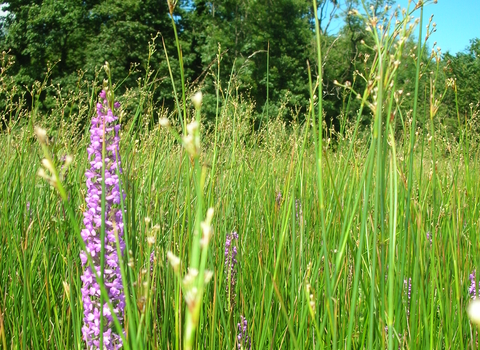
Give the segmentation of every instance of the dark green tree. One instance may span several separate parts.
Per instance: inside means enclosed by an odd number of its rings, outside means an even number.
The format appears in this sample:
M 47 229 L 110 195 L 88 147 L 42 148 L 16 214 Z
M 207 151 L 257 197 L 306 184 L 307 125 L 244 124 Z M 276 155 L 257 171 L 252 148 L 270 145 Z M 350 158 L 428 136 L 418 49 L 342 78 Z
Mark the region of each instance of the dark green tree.
M 168 13 L 167 1 L 141 0 L 109 0 L 105 1 L 93 0 L 78 1 L 74 0 L 57 1 L 53 0 L 26 1 L 22 0 L 11 0 L 4 2 L 3 10 L 7 12 L 2 21 L 2 34 L 0 38 L 0 47 L 14 57 L 15 63 L 11 70 L 20 89 L 31 86 L 34 81 L 43 81 L 50 66 L 48 82 L 58 85 L 67 92 L 75 89 L 79 79 L 79 70 L 83 79 L 94 80 L 96 73 L 107 60 L 110 64 L 112 76 L 115 82 L 124 81 L 122 88 L 136 88 L 138 76 L 145 77 L 148 63 L 150 71 L 155 71 L 157 78 L 168 75 L 161 41 L 156 53 L 149 55 L 149 43 L 159 32 L 165 39 L 167 49 L 173 54 L 175 45 L 171 20 Z M 157 97 L 171 96 L 171 84 L 157 84 Z M 48 108 L 53 91 L 46 91 L 42 96 L 40 102 Z M 139 64 L 136 70 L 138 74 L 129 75 L 131 66 Z M 171 65 L 176 65 L 174 56 Z M 181 15 L 176 20 L 181 23 Z
M 308 79 L 306 63 L 312 52 L 313 39 L 311 5 L 307 0 L 284 0 L 273 2 L 265 0 L 253 2 L 244 0 L 223 0 L 213 1 L 195 0 L 192 9 L 187 14 L 188 29 L 191 36 L 191 44 L 190 51 L 196 53 L 191 68 L 196 78 L 205 74 L 215 61 L 219 45 L 221 49 L 223 72 L 220 80 L 227 83 L 232 67 L 235 74 L 235 80 L 241 87 L 240 92 L 247 93 L 255 100 L 258 112 L 262 113 L 267 100 L 267 51 L 269 51 L 269 98 L 274 112 L 277 104 L 288 94 L 288 106 L 307 106 L 308 96 Z M 213 84 L 205 79 L 206 90 L 212 92 Z
M 18 85 L 29 85 L 36 80 L 41 80 L 47 69 L 47 66 L 55 64 L 54 77 L 69 80 L 71 75 L 84 64 L 86 55 L 85 42 L 94 35 L 89 24 L 89 1 L 81 2 L 70 0 L 60 2 L 52 0 L 36 1 L 10 0 L 4 3 L 7 14 L 3 21 L 4 36 L 1 45 L 3 50 L 8 50 L 15 58 L 16 64 L 14 68 Z
M 457 97 L 459 112 L 463 115 L 468 115 L 472 105 L 475 108 L 480 102 L 480 91 L 479 87 L 480 75 L 480 38 L 476 38 L 470 41 L 470 45 L 465 52 L 460 52 L 454 55 L 447 52 L 444 56 L 444 61 L 448 63 L 446 70 L 447 77 L 455 79 L 455 83 L 457 88 Z M 448 96 L 448 103 L 451 107 L 455 107 L 455 99 L 452 91 Z

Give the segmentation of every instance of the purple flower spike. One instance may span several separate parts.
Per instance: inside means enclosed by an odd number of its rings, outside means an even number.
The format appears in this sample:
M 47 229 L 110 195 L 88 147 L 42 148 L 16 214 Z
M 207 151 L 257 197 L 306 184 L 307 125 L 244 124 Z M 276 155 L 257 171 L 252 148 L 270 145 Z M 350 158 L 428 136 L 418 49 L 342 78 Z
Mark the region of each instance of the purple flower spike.
M 84 221 L 85 227 L 81 233 L 86 245 L 86 251 L 81 251 L 80 256 L 84 272 L 81 278 L 83 283 L 82 292 L 82 298 L 84 310 L 84 324 L 82 328 L 83 339 L 86 343 L 88 349 L 99 349 L 100 343 L 100 321 L 101 311 L 103 308 L 103 345 L 105 350 L 118 349 L 122 347 L 122 341 L 120 336 L 114 329 L 112 311 L 122 324 L 125 304 L 125 300 L 120 269 L 118 262 L 116 235 L 118 239 L 122 255 L 126 245 L 123 240 L 123 215 L 118 206 L 120 202 L 120 190 L 117 170 L 121 172 L 119 153 L 119 125 L 113 125 L 118 118 L 108 106 L 106 99 L 106 93 L 103 89 L 99 96 L 100 101 L 97 105 L 97 116 L 92 119 L 90 142 L 87 151 L 91 167 L 86 172 L 87 193 L 86 200 L 87 208 L 84 214 Z M 100 306 L 100 287 L 91 268 L 88 264 L 87 254 L 90 254 L 97 273 L 101 275 L 101 225 L 102 169 L 103 165 L 102 156 L 102 146 L 104 142 L 106 150 L 105 157 L 105 250 L 104 283 L 114 310 L 111 310 L 106 302 Z
M 251 339 L 248 335 L 248 326 L 246 318 L 245 319 L 242 315 L 241 318 L 241 322 L 237 324 L 238 331 L 237 338 L 237 346 L 238 350 L 251 350 Z
M 230 234 L 226 234 L 225 251 L 225 272 L 226 292 L 229 303 L 227 307 L 227 311 L 232 312 L 235 305 L 235 300 L 236 296 L 235 291 L 237 269 L 236 271 L 237 258 L 236 260 L 237 253 L 237 249 L 236 245 L 232 245 L 233 240 L 238 240 L 238 235 L 235 231 Z
M 406 289 L 408 286 L 408 290 L 407 295 L 409 301 L 411 298 L 411 278 L 409 278 L 407 282 L 407 279 L 404 279 L 404 284 Z
M 277 194 L 276 199 L 276 203 L 278 207 L 281 205 L 282 199 L 282 193 L 279 191 Z
M 478 292 L 479 294 L 478 290 L 475 285 L 476 273 L 475 269 L 469 276 L 470 280 L 469 294 L 471 295 L 472 299 L 476 299 Z M 480 287 L 480 280 L 479 282 L 479 289 Z
M 407 278 L 409 279 L 404 279 L 404 286 L 406 289 L 407 299 L 407 309 L 406 307 L 407 319 L 409 316 L 409 312 L 411 296 L 411 292 L 412 282 L 411 278 Z
M 426 237 L 428 242 L 429 240 L 430 245 L 432 245 L 432 235 L 429 230 L 428 232 L 427 230 Z
M 295 202 L 295 213 L 296 219 L 299 223 L 304 225 L 305 223 L 304 217 L 303 216 L 302 203 L 300 199 L 296 199 Z

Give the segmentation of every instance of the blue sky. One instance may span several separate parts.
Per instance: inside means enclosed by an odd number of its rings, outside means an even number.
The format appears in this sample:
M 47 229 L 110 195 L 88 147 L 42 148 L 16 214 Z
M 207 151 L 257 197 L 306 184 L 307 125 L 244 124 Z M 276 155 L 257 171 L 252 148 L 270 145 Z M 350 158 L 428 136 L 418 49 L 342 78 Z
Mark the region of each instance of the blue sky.
M 469 46 L 469 41 L 474 38 L 480 38 L 480 0 L 438 0 L 437 4 L 430 3 L 424 6 L 424 28 L 421 30 L 425 33 L 425 27 L 431 15 L 434 15 L 433 21 L 437 24 L 437 30 L 430 38 L 430 48 L 435 40 L 437 42 L 437 46 L 441 47 L 443 53 L 448 51 L 452 54 L 463 51 Z M 408 6 L 408 0 L 399 0 L 398 4 L 403 7 Z M 418 11 L 415 17 L 419 16 L 421 12 Z
M 433 21 L 437 24 L 437 31 L 429 38 L 429 47 L 431 48 L 434 42 L 437 41 L 437 46 L 441 48 L 443 53 L 450 51 L 451 54 L 464 51 L 469 45 L 471 39 L 476 38 L 480 38 L 480 0 L 438 0 L 438 4 L 433 4 L 433 0 L 424 6 L 424 26 L 422 30 L 424 36 L 426 32 L 426 26 L 431 15 L 434 15 Z M 337 15 L 340 15 L 340 18 L 333 21 L 329 28 L 329 33 L 333 34 L 339 31 L 343 24 L 341 17 L 341 13 L 337 11 Z M 404 8 L 408 6 L 409 0 L 397 0 L 397 4 Z M 414 14 L 415 19 L 420 16 L 420 12 L 418 9 Z M 411 9 L 413 9 L 417 0 L 412 0 Z

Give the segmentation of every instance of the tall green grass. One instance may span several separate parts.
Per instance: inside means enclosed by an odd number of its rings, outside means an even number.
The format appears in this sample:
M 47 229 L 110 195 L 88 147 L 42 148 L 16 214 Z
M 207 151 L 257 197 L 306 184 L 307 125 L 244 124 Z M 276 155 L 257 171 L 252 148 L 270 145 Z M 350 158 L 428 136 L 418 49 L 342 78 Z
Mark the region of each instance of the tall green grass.
M 410 92 L 419 100 L 418 80 L 436 69 L 435 58 L 429 65 L 420 65 L 425 44 L 420 33 L 415 57 L 406 58 L 401 41 L 413 33 L 408 18 L 413 6 L 404 15 L 379 24 L 373 17 L 367 18 L 375 42 L 367 72 L 362 72 L 367 84 L 365 91 L 356 91 L 356 84 L 338 83 L 362 102 L 356 120 L 346 121 L 341 134 L 324 124 L 322 105 L 322 43 L 316 26 L 318 59 L 309 66 L 311 99 L 304 123 L 286 123 L 272 115 L 254 132 L 254 105 L 236 93 L 235 73 L 229 82 L 216 82 L 217 110 L 213 128 L 206 128 L 203 112 L 186 98 L 196 89 L 176 85 L 177 109 L 171 113 L 159 110 L 150 97 L 153 85 L 147 83 L 121 97 L 125 110 L 136 105 L 134 118 L 122 128 L 122 185 L 126 194 L 125 237 L 129 251 L 123 256 L 131 312 L 125 317 L 126 349 L 235 349 L 238 323 L 242 314 L 247 320 L 253 349 L 439 349 L 477 348 L 478 335 L 465 314 L 470 299 L 468 275 L 480 265 L 479 246 L 478 136 L 471 131 L 477 120 L 477 111 L 458 124 L 458 135 L 448 135 L 434 113 L 442 98 L 432 79 L 430 111 L 404 110 L 396 82 L 398 62 L 409 58 L 417 67 L 417 88 Z M 78 226 L 85 206 L 88 134 L 83 123 L 95 113 L 95 98 L 102 83 L 79 81 L 78 91 L 66 93 L 58 90 L 57 106 L 44 116 L 35 103 L 30 109 L 13 97 L 4 115 L 8 127 L 0 136 L 0 147 L 4 152 L 0 160 L 0 345 L 7 349 L 82 349 L 81 331 L 82 315 Z M 37 175 L 44 154 L 32 131 L 35 124 L 47 128 L 49 139 L 46 151 L 60 170 L 62 155 L 73 155 L 73 161 L 62 181 L 66 196 L 63 200 L 56 190 Z M 224 261 L 225 236 L 232 231 L 239 232 L 236 307 L 229 312 Z M 185 300 L 188 289 L 182 280 L 190 267 L 214 272 L 208 284 L 198 279 L 203 291 L 195 308 Z M 201 150 L 197 155 L 187 152 L 181 141 L 192 118 L 200 122 Z M 213 234 L 206 249 L 201 243 L 201 225 L 210 207 L 214 209 Z M 174 270 L 166 257 L 169 251 L 180 258 L 179 271 Z M 48 85 L 39 83 L 32 88 L 32 96 L 38 96 Z M 430 121 L 426 130 L 417 128 L 418 117 Z M 371 117 L 371 125 L 365 128 L 360 121 L 367 112 Z M 213 75 L 218 78 L 223 67 L 219 56 Z M 4 83 L 2 94 L 12 93 Z M 408 299 L 408 282 L 411 278 L 411 295 Z M 8 82 L 8 69 L 1 77 Z

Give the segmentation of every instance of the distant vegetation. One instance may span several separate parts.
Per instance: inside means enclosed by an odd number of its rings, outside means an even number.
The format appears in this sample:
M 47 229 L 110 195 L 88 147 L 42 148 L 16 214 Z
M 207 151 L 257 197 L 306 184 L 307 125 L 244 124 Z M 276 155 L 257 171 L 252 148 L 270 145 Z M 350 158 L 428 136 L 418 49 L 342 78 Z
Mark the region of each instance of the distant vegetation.
M 36 81 L 47 82 L 36 106 L 47 112 L 54 107 L 56 98 L 66 99 L 86 81 L 95 81 L 98 77 L 100 67 L 107 61 L 111 64 L 111 76 L 123 92 L 129 90 L 139 94 L 141 87 L 148 87 L 155 109 L 164 108 L 174 109 L 172 88 L 165 48 L 174 77 L 179 77 L 179 58 L 175 42 L 175 34 L 180 40 L 185 83 L 193 90 L 201 88 L 204 93 L 204 111 L 208 120 L 213 121 L 216 104 L 215 84 L 221 84 L 222 91 L 227 89 L 226 82 L 231 81 L 239 94 L 253 103 L 256 125 L 266 118 L 281 116 L 282 120 L 304 119 L 309 101 L 307 66 L 308 61 L 314 74 L 319 69 L 316 65 L 314 15 L 310 2 L 305 0 L 259 1 L 231 0 L 207 1 L 201 0 L 179 1 L 170 7 L 167 1 L 139 0 L 79 1 L 32 1 L 12 0 L 4 2 L 1 24 L 0 47 L 12 60 L 9 72 L 16 89 L 14 98 L 18 100 L 24 93 L 29 107 L 32 98 L 28 92 Z M 334 84 L 335 79 L 341 83 L 351 82 L 359 92 L 366 86 L 360 74 L 373 60 L 371 53 L 374 43 L 371 36 L 366 30 L 366 16 L 352 16 L 355 11 L 366 13 L 360 0 L 320 0 L 317 4 L 323 54 L 323 84 L 322 91 L 327 123 L 339 129 L 341 116 L 345 111 L 346 92 Z M 480 76 L 480 40 L 474 39 L 467 51 L 453 55 L 447 53 L 438 55 L 438 68 L 431 60 L 429 48 L 438 49 L 431 41 L 426 45 L 423 59 L 420 100 L 421 106 L 427 106 L 430 72 L 439 70 L 434 82 L 441 87 L 449 77 L 457 80 L 459 113 L 463 118 L 480 99 L 480 92 L 476 86 Z M 415 80 L 415 64 L 407 58 L 416 52 L 415 42 L 410 39 L 406 44 L 396 85 L 405 91 L 411 91 Z M 456 119 L 454 94 L 449 90 L 444 99 L 438 115 L 449 124 L 454 125 Z M 394 5 L 394 0 L 368 0 L 363 3 L 381 22 L 391 15 L 383 10 L 386 5 Z M 359 104 L 354 102 L 349 108 L 348 119 L 354 119 Z M 403 105 L 406 110 L 413 107 L 412 97 L 404 96 Z M 345 24 L 336 34 L 332 32 L 332 21 Z M 218 57 L 221 61 L 220 73 L 216 72 Z M 432 21 L 428 31 L 436 30 Z M 72 112 L 80 107 L 73 103 Z M 176 33 L 171 22 L 176 22 Z M 0 107 L 6 108 L 2 100 Z

